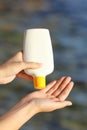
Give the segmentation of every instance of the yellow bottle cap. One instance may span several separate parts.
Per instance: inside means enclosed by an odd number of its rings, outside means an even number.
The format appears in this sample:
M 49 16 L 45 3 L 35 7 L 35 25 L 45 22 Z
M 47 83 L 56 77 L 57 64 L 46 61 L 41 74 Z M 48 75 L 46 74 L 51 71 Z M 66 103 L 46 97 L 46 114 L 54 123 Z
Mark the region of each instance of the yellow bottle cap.
M 42 89 L 46 87 L 46 78 L 43 76 L 36 76 L 38 77 L 34 77 L 34 88 L 37 89 Z

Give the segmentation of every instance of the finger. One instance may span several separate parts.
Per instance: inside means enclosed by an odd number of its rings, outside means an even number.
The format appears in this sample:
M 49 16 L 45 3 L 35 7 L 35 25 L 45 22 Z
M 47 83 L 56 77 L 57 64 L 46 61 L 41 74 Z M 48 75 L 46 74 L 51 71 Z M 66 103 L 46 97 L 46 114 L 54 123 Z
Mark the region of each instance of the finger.
M 18 62 L 14 64 L 12 64 L 12 68 L 14 66 L 16 68 L 16 72 L 14 73 L 18 73 L 23 70 L 28 69 L 36 69 L 41 67 L 41 64 L 40 63 L 28 62 Z
M 55 80 L 53 81 L 46 86 L 47 87 L 41 90 L 39 90 L 45 93 L 56 84 L 57 81 Z
M 15 71 L 12 71 L 16 73 L 16 74 L 25 69 L 35 69 L 41 67 L 41 64 L 40 63 L 28 62 L 14 62 L 16 63 L 11 63 L 10 65 L 11 71 L 12 69 Z M 15 69 L 13 69 L 13 68 L 14 68 Z
M 33 77 L 24 73 L 24 71 L 22 71 L 16 75 L 16 77 L 21 78 L 28 80 L 33 80 Z
M 74 85 L 74 82 L 70 82 L 66 87 L 60 94 L 57 98 L 61 101 L 64 101 L 68 96 Z
M 55 92 L 52 93 L 52 95 L 57 96 L 60 94 L 67 85 L 71 80 L 71 77 L 66 77 L 66 79 L 65 77 L 63 81 L 62 79 L 62 81 L 58 88 Z
M 70 101 L 62 101 L 64 102 L 60 102 L 56 103 L 56 104 L 55 108 L 58 109 L 59 109 L 63 108 L 67 106 L 71 106 L 72 104 L 72 102 Z
M 24 62 L 24 67 L 23 65 L 24 68 L 22 69 L 36 69 L 41 67 L 43 65 L 41 63 L 29 62 Z
M 66 77 L 63 77 L 61 78 L 57 81 L 56 82 L 52 87 L 48 89 L 47 94 L 51 95 L 53 93 L 56 91 L 56 88 L 57 90 L 59 86 L 65 78 Z

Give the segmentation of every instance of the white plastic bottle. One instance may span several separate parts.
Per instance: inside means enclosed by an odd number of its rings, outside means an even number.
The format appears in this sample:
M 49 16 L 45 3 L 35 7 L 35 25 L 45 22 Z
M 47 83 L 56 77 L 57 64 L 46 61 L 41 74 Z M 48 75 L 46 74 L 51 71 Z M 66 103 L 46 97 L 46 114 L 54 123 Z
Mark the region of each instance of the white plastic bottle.
M 29 75 L 33 76 L 34 80 L 34 88 L 39 89 L 45 88 L 46 86 L 46 76 L 51 73 L 52 73 L 53 69 L 54 71 L 54 66 L 53 53 L 51 41 L 50 34 L 48 29 L 41 28 L 37 28 L 35 29 L 29 29 L 25 30 L 23 51 L 24 55 L 24 61 L 31 62 L 35 62 L 42 63 L 42 67 L 38 69 L 29 69 L 25 70 L 25 74 L 26 73 Z

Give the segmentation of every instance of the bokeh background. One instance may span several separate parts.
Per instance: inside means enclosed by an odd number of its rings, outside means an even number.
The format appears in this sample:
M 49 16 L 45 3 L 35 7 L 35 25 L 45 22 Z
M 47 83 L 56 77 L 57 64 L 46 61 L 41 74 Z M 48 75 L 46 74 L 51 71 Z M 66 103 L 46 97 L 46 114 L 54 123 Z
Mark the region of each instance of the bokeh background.
M 62 76 L 67 76 L 67 75 L 71 76 L 75 83 L 74 87 L 71 93 L 68 98 L 73 101 L 73 106 L 69 107 L 49 113 L 40 113 L 34 117 L 21 128 L 21 130 L 77 130 L 87 130 L 87 0 L 0 0 L 0 62 L 1 64 L 9 58 L 16 52 L 22 49 L 23 43 L 24 30 L 28 28 L 48 28 L 50 31 L 53 47 L 54 53 L 55 69 L 53 73 L 47 77 L 47 83 L 54 79 L 58 79 Z M 0 85 L 0 115 L 4 114 L 7 111 L 18 101 L 25 95 L 30 92 L 34 91 L 32 82 L 21 79 L 15 79 L 13 82 L 6 85 Z

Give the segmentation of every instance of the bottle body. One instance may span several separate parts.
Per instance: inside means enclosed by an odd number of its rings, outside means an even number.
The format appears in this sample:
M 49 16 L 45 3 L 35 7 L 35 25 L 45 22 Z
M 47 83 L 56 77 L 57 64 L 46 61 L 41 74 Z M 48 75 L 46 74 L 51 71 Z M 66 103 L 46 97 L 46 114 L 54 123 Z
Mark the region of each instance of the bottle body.
M 48 29 L 29 29 L 25 31 L 24 42 L 23 53 L 24 51 L 24 61 L 31 62 L 35 62 L 42 63 L 42 67 L 38 69 L 29 69 L 25 70 L 25 74 L 26 73 L 33 76 L 34 78 L 36 77 L 40 77 L 38 78 L 42 77 L 44 78 L 53 71 L 54 67 L 53 53 L 51 41 L 50 34 Z M 43 89 L 45 86 L 47 85 L 43 86 Z M 35 88 L 37 88 L 36 86 Z

